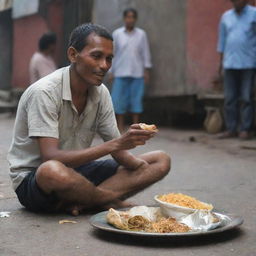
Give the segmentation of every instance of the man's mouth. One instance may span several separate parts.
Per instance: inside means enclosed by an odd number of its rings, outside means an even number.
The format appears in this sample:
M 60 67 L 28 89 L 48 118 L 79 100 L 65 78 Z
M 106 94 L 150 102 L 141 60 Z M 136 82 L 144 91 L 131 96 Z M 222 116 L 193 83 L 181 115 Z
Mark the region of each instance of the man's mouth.
M 93 73 L 97 76 L 103 78 L 105 75 L 105 73 Z

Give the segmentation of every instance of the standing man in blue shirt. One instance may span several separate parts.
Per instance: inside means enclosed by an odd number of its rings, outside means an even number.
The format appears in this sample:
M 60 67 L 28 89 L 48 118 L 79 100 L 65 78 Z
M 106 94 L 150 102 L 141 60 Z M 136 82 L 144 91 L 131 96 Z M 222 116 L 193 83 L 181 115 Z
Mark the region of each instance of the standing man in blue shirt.
M 256 64 L 256 8 L 248 4 L 249 0 L 231 0 L 234 8 L 224 13 L 221 19 L 219 29 L 219 34 L 218 51 L 220 55 L 221 62 L 220 67 L 220 74 L 224 68 L 224 85 L 225 107 L 225 115 L 226 131 L 220 135 L 220 138 L 229 138 L 237 136 L 237 131 L 240 130 L 238 135 L 240 139 L 250 139 L 250 133 L 253 123 L 253 117 L 254 113 L 253 106 L 253 93 L 254 79 Z M 242 101 L 241 110 L 239 107 L 239 99 Z
M 143 110 L 142 101 L 144 93 L 144 83 L 148 83 L 149 77 L 149 70 L 152 66 L 151 59 L 147 37 L 145 31 L 135 26 L 137 19 L 137 11 L 132 8 L 124 10 L 123 15 L 125 26 L 118 28 L 113 32 L 114 44 L 114 58 L 110 76 L 114 78 L 112 93 L 112 98 L 117 120 L 118 128 L 122 133 L 124 130 L 124 114 L 128 112 L 132 114 L 132 123 L 139 123 L 139 117 Z

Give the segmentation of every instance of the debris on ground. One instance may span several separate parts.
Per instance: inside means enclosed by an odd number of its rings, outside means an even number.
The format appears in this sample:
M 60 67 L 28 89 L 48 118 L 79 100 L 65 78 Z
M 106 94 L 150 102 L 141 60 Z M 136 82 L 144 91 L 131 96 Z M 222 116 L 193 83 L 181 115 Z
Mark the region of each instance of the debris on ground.
M 76 221 L 75 221 L 64 219 L 65 220 L 60 220 L 59 223 L 60 224 L 70 223 L 75 224 L 78 222 Z
M 10 212 L 3 211 L 1 212 L 0 213 L 0 218 L 10 217 Z

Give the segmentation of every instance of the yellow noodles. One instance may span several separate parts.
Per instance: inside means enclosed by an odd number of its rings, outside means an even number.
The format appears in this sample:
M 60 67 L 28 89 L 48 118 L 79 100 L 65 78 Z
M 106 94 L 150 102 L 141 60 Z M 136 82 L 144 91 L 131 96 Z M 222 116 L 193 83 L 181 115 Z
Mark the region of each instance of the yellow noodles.
M 194 198 L 180 193 L 169 193 L 171 194 L 161 195 L 158 198 L 158 199 L 164 202 L 171 203 L 180 206 L 194 209 L 207 210 L 212 210 L 213 208 L 213 206 L 209 204 L 204 204 L 206 203 L 201 202 Z
M 172 218 L 161 218 L 159 221 L 152 223 L 151 232 L 160 233 L 168 233 L 172 232 L 177 233 L 184 233 L 189 231 L 190 229 L 187 225 L 177 222 L 176 219 Z

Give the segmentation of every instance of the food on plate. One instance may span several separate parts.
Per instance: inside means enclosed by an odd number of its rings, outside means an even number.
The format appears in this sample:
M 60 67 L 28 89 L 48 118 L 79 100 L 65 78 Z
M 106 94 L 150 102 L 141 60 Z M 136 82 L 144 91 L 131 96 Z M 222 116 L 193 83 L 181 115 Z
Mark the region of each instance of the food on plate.
M 169 233 L 173 232 L 178 233 L 183 233 L 188 232 L 191 230 L 187 225 L 180 223 L 174 218 L 168 217 L 170 218 L 164 218 L 164 217 L 154 223 L 152 223 L 152 229 L 157 233 Z
M 153 124 L 152 125 L 148 125 L 144 123 L 140 123 L 139 125 L 141 129 L 155 132 L 159 132 L 158 131 L 157 127 Z
M 152 214 L 144 213 L 147 211 L 154 210 L 153 207 L 148 207 L 145 212 L 145 206 L 140 214 L 139 210 L 137 213 L 133 211 L 133 207 L 130 211 L 118 211 L 112 208 L 109 209 L 107 216 L 107 222 L 115 227 L 123 230 L 134 231 L 139 231 L 155 233 L 169 233 L 173 232 L 177 233 L 181 233 L 190 231 L 190 229 L 187 225 L 177 222 L 176 219 L 163 217 L 158 211 L 154 211 L 154 217 Z M 142 208 L 137 207 L 140 211 Z M 137 214 L 139 215 L 132 215 Z
M 168 193 L 170 194 L 159 195 L 157 198 L 162 201 L 168 203 L 174 204 L 180 206 L 193 209 L 206 210 L 211 210 L 213 209 L 213 205 L 201 202 L 195 198 L 181 193 Z

